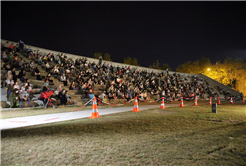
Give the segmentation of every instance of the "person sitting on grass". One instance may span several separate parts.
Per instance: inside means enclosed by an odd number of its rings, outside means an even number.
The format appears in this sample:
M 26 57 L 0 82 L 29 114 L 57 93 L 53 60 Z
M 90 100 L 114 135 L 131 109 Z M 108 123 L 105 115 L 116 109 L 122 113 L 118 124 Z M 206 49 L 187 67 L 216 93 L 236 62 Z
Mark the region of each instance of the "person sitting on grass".
M 20 99 L 19 95 L 19 91 L 17 89 L 13 89 L 9 96 L 8 100 L 10 101 L 10 108 L 15 108 L 19 107 L 19 97 Z

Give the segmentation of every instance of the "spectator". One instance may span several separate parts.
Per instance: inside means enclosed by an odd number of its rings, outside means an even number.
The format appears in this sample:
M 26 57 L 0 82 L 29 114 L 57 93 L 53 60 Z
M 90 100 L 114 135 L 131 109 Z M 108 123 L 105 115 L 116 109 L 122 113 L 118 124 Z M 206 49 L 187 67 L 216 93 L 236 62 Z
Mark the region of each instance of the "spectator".
M 37 80 L 41 80 L 40 75 L 39 67 L 36 67 L 35 72 L 35 73 Z
M 27 78 L 26 80 L 26 71 L 24 70 L 22 70 L 19 74 L 20 81 L 23 83 L 26 82 Z
M 29 94 L 27 90 L 28 90 L 27 86 L 26 85 L 28 84 L 24 84 L 21 89 L 20 92 L 19 101 L 20 99 L 20 107 L 22 107 L 22 101 L 28 101 L 28 107 L 32 106 L 30 104 L 30 98 Z
M 51 73 L 49 72 L 46 77 L 46 81 L 47 79 L 50 85 L 54 85 L 53 82 L 53 80 L 51 78 Z
M 42 65 L 42 56 L 40 55 L 38 55 L 38 65 Z
M 1 68 L 3 71 L 4 64 L 2 58 L 1 61 Z
M 22 52 L 23 54 L 24 48 L 25 43 L 21 40 L 19 42 L 19 46 L 20 52 Z
M 7 85 L 5 90 L 6 98 L 9 98 L 10 93 L 13 91 L 14 87 L 14 80 L 12 80 L 11 79 L 10 84 Z
M 30 67 L 32 73 L 35 69 L 35 67 L 33 61 L 30 62 Z
M 92 90 L 93 89 L 89 89 L 88 95 L 90 99 L 94 98 L 95 95 L 94 94 Z
M 60 93 L 60 98 L 59 96 L 60 100 L 61 105 L 65 105 L 66 106 L 67 101 L 66 92 L 63 88 L 62 91 Z
M 132 100 L 131 99 L 131 96 L 129 92 L 128 91 L 125 95 L 125 99 L 128 101 Z
M 4 45 L 2 49 L 3 51 L 8 50 L 6 51 L 10 51 L 10 45 L 8 41 L 4 44 Z
M 15 68 L 12 68 L 12 73 L 14 82 L 18 81 L 17 80 L 17 76 L 15 70 Z
M 5 70 L 7 70 L 7 71 L 12 69 L 12 64 L 11 66 L 10 62 L 7 62 L 5 66 Z
M 69 90 L 77 90 L 79 89 L 75 86 L 75 82 L 73 80 L 70 85 Z
M 68 104 L 72 105 L 73 103 L 73 101 L 72 101 L 70 96 L 69 98 L 68 91 L 65 92 L 67 100 L 67 104 Z
M 13 51 L 15 47 L 13 42 L 10 46 L 10 50 Z
M 8 57 L 5 50 L 4 52 L 3 50 L 2 56 L 1 56 L 3 61 L 4 61 L 5 64 L 8 60 L 9 61 Z
M 20 90 L 20 87 L 17 81 L 16 81 L 13 88 L 16 89 Z
M 54 94 L 58 96 L 59 99 L 59 94 L 62 89 L 61 86 L 61 85 L 60 83 L 55 92 L 56 93 Z
M 91 85 L 89 83 L 88 85 L 85 89 L 85 93 L 86 97 L 89 97 L 89 93 L 90 89 L 92 89 Z
M 59 73 L 59 69 L 58 65 L 55 65 L 53 69 L 53 73 L 57 75 L 58 77 L 58 75 L 60 72 Z
M 101 55 L 99 58 L 99 64 L 101 67 L 102 62 L 102 58 L 103 59 Z
M 10 84 L 10 82 L 13 78 L 12 71 L 10 70 L 7 72 L 6 79 L 4 86 L 7 84 Z
M 50 65 L 48 61 L 46 63 L 46 69 L 45 67 L 46 72 L 49 72 L 50 70 Z
M 19 91 L 17 89 L 13 89 L 8 98 L 8 99 L 10 102 L 10 108 L 20 107 L 19 106 Z
M 105 91 L 102 93 L 101 94 L 99 97 L 102 101 L 106 98 L 106 91 Z
M 112 90 L 110 90 L 108 94 L 108 99 L 110 100 L 114 99 L 114 96 Z
M 45 83 L 42 90 L 43 92 L 48 91 L 49 87 L 49 83 L 47 82 L 45 82 Z
M 63 82 L 64 86 L 67 86 L 67 81 L 66 76 L 67 75 L 63 74 L 60 79 L 61 82 Z

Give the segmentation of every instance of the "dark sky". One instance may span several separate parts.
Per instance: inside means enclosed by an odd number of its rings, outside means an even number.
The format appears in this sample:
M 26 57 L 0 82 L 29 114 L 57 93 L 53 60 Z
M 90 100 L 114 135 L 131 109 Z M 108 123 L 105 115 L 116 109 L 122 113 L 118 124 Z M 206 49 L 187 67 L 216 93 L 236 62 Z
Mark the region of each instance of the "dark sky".
M 147 67 L 157 59 L 162 63 L 168 63 L 174 69 L 179 65 L 189 60 L 195 60 L 201 57 L 206 57 L 215 62 L 228 56 L 235 57 L 246 57 L 246 2 L 173 2 L 163 1 L 149 2 L 145 1 L 139 2 L 132 2 L 128 1 L 122 2 L 85 2 L 81 1 L 67 2 L 5 2 L 1 1 L 1 38 L 14 41 L 22 40 L 27 44 L 35 46 L 84 56 L 93 57 L 95 52 L 110 53 L 113 60 L 122 63 L 124 58 L 128 56 L 137 58 L 140 65 Z

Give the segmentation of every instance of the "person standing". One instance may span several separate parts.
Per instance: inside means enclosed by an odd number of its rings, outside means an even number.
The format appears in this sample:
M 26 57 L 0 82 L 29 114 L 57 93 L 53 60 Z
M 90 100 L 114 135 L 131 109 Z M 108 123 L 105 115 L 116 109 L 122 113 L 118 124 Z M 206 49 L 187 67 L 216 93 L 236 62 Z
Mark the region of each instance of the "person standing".
M 19 91 L 16 89 L 12 90 L 12 92 L 10 94 L 9 98 L 8 99 L 10 102 L 10 108 L 19 107 Z
M 9 97 L 14 88 L 14 80 L 12 80 L 11 79 L 10 84 L 7 85 L 5 90 L 6 96 L 6 98 L 10 98 Z
M 24 48 L 25 43 L 21 40 L 19 42 L 20 53 L 21 51 L 23 54 Z
M 12 73 L 14 82 L 17 82 L 17 76 L 15 72 L 15 68 L 12 68 Z
M 101 67 L 103 57 L 101 55 L 99 58 L 99 64 Z

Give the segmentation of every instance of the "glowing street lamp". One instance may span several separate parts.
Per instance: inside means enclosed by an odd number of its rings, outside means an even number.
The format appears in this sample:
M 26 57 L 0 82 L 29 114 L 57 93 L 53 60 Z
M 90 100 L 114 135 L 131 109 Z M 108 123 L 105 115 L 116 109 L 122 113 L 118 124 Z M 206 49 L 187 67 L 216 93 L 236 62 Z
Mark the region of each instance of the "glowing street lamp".
M 210 68 L 207 68 L 207 71 L 210 71 Z

